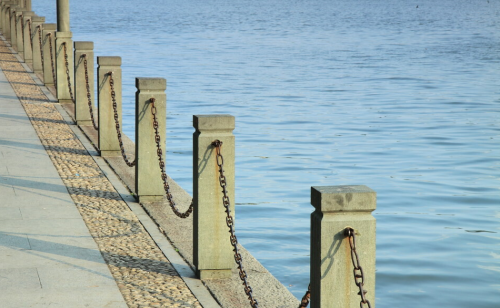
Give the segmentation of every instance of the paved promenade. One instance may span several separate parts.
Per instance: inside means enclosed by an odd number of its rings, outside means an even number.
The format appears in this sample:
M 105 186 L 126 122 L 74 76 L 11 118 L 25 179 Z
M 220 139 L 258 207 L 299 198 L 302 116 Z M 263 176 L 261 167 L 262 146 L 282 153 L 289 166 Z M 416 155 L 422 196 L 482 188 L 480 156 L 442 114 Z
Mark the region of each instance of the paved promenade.
M 0 307 L 12 308 L 39 307 L 108 307 L 218 307 L 201 284 L 193 280 L 190 270 L 177 255 L 167 259 L 165 251 L 171 249 L 164 239 L 152 238 L 155 228 L 129 196 L 128 203 L 124 201 L 124 191 L 119 192 L 113 185 L 111 172 L 107 173 L 84 141 L 79 139 L 76 131 L 61 114 L 62 109 L 47 97 L 46 93 L 17 60 L 4 41 L 0 40 L 0 289 Z

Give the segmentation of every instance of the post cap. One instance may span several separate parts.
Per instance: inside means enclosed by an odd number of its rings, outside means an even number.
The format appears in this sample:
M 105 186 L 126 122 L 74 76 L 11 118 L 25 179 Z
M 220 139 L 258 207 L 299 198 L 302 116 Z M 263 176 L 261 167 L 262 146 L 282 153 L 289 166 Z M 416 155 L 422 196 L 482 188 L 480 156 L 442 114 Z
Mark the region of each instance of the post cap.
M 53 23 L 47 23 L 43 24 L 43 30 L 45 30 L 52 31 L 57 29 L 57 24 Z
M 24 17 L 30 17 L 36 15 L 33 11 L 24 11 L 23 14 Z
M 98 65 L 109 66 L 121 66 L 122 62 L 122 61 L 121 57 L 117 56 L 99 56 L 101 57 L 97 57 L 97 61 Z
M 94 48 L 94 43 L 90 41 L 75 41 L 74 44 L 74 48 L 77 50 L 93 50 Z
M 370 212 L 376 209 L 376 192 L 365 185 L 347 185 L 343 186 L 321 186 L 311 187 L 311 203 L 318 211 L 325 212 Z
M 139 90 L 156 90 L 165 91 L 167 86 L 165 78 L 155 78 L 137 77 L 136 80 L 136 88 Z
M 32 17 L 32 21 L 35 22 L 43 22 L 41 23 L 45 22 L 45 17 L 43 16 L 38 16 L 36 15 Z
M 235 126 L 235 117 L 231 115 L 217 114 L 212 115 L 193 115 L 193 125 L 196 130 L 201 131 L 214 131 L 219 130 L 230 131 L 234 130 Z
M 71 39 L 72 37 L 72 32 L 66 31 L 68 32 L 57 31 L 56 33 L 56 37 L 59 38 L 67 38 Z

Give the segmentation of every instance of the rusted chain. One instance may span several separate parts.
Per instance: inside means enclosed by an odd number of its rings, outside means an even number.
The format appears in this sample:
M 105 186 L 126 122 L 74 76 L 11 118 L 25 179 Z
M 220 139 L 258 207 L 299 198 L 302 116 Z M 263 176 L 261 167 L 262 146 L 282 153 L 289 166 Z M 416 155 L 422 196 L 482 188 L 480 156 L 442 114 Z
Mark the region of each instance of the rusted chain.
M 94 118 L 94 114 L 92 104 L 91 94 L 89 80 L 88 72 L 88 68 L 87 55 L 83 53 L 81 57 L 84 59 L 84 65 L 85 77 L 87 94 L 89 110 L 91 119 L 94 129 L 98 130 L 98 126 L 97 126 Z
M 112 103 L 113 108 L 114 112 L 114 116 L 115 126 L 118 138 L 121 154 L 127 166 L 132 167 L 136 165 L 136 160 L 132 161 L 129 161 L 126 155 L 123 144 L 119 121 L 118 116 L 116 97 L 116 96 L 114 88 L 114 81 L 112 75 L 113 73 L 110 71 L 108 74 L 111 93 Z
M 353 265 L 353 271 L 355 284 L 358 286 L 359 290 L 358 296 L 359 294 L 361 298 L 360 307 L 361 308 L 365 307 L 366 304 L 368 308 L 372 308 L 370 302 L 366 299 L 366 295 L 367 291 L 364 288 L 364 273 L 359 261 L 359 257 L 356 250 L 355 233 L 354 229 L 348 227 L 345 229 L 344 234 L 349 239 L 349 243 L 351 250 L 351 257 Z
M 19 19 L 21 19 L 21 24 L 22 40 L 22 44 L 24 44 L 25 35 L 24 34 L 25 23 L 23 21 L 23 16 L 22 14 L 18 17 L 18 21 L 17 21 L 19 24 Z M 17 28 L 17 25 L 16 26 Z
M 44 57 L 42 41 L 42 27 L 40 24 L 37 28 L 39 40 L 39 45 L 42 68 L 42 72 L 43 71 L 44 65 Z
M 173 199 L 173 197 L 170 191 L 170 187 L 167 180 L 167 176 L 165 170 L 165 164 L 163 158 L 163 152 L 161 148 L 161 139 L 158 130 L 159 126 L 156 115 L 157 110 L 155 104 L 156 101 L 155 98 L 150 98 L 151 107 L 151 111 L 153 118 L 153 127 L 155 131 L 155 140 L 160 169 L 161 169 L 161 176 L 165 192 L 171 208 L 176 215 L 181 218 L 185 218 L 189 217 L 193 210 L 194 205 L 192 200 L 188 210 L 183 213 L 178 210 L 176 205 Z
M 55 71 L 55 69 L 53 53 L 52 38 L 51 40 L 52 34 L 50 31 L 46 36 L 48 36 L 50 52 L 51 66 L 52 71 L 53 81 L 55 84 L 57 81 Z
M 226 223 L 229 229 L 230 237 L 230 242 L 233 247 L 234 258 L 238 266 L 239 272 L 239 276 L 243 283 L 245 292 L 248 297 L 250 304 L 252 308 L 258 308 L 258 303 L 256 299 L 254 299 L 252 292 L 253 292 L 247 280 L 247 274 L 243 267 L 241 254 L 240 254 L 237 246 L 238 242 L 237 238 L 235 234 L 234 219 L 231 214 L 230 205 L 230 200 L 227 194 L 227 190 L 226 189 L 227 183 L 223 168 L 224 160 L 221 151 L 222 145 L 222 141 L 216 140 L 211 143 L 216 148 L 216 161 L 219 171 L 219 182 L 222 189 L 223 196 L 222 199 L 223 205 L 225 209 L 226 215 Z
M 28 27 L 30 38 L 31 51 L 33 51 L 33 38 L 32 25 L 31 18 L 27 20 Z
M 68 88 L 70 96 L 71 101 L 74 103 L 75 103 L 75 99 L 73 93 L 70 75 L 69 66 L 68 55 L 67 50 L 67 46 L 66 42 L 63 42 L 62 44 L 63 46 L 65 63 L 67 79 Z
M 305 308 L 309 305 L 310 299 L 310 293 L 311 287 L 309 283 L 308 289 L 303 297 L 299 306 L 299 308 Z

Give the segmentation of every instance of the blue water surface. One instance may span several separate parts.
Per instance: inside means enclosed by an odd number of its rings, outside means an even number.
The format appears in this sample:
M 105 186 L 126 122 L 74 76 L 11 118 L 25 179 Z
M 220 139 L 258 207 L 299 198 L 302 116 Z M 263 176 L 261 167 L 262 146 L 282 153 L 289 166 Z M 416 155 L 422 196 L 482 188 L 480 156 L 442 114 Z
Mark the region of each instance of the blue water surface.
M 121 56 L 123 60 L 124 132 L 134 139 L 134 77 L 162 77 L 168 79 L 167 144 L 167 172 L 188 191 L 192 193 L 192 115 L 225 113 L 236 116 L 236 194 L 237 234 L 243 245 L 298 297 L 302 296 L 309 283 L 310 187 L 322 185 L 366 185 L 377 191 L 377 270 L 376 301 L 379 307 L 433 307 L 500 308 L 500 1 L 496 0 L 313 0 L 207 0 L 71 1 L 71 25 L 75 41 L 94 41 L 96 56 Z M 33 0 L 33 11 L 55 23 L 56 0 Z

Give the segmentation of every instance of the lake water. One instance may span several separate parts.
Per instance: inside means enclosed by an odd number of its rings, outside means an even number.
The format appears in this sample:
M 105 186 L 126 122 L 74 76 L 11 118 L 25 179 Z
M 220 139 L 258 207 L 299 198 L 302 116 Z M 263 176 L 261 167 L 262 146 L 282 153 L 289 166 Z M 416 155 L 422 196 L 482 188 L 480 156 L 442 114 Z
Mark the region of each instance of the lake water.
M 491 308 L 500 306 L 500 0 L 309 0 L 264 0 L 106 1 L 71 1 L 71 23 L 74 41 L 95 41 L 96 56 L 122 56 L 124 84 L 124 132 L 134 138 L 134 77 L 165 77 L 168 81 L 167 165 L 169 174 L 191 193 L 192 115 L 226 113 L 236 116 L 236 192 L 237 232 L 240 242 L 298 297 L 303 295 L 309 281 L 310 186 L 365 184 L 377 192 L 377 271 L 376 300 L 379 307 L 438 307 Z M 55 0 L 33 0 L 33 11 L 55 23 Z

